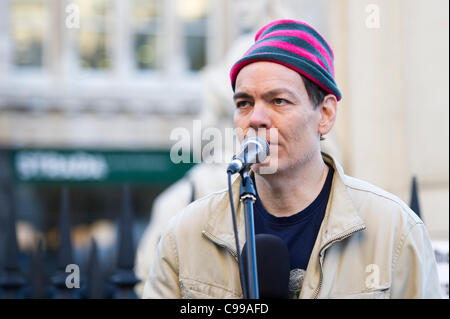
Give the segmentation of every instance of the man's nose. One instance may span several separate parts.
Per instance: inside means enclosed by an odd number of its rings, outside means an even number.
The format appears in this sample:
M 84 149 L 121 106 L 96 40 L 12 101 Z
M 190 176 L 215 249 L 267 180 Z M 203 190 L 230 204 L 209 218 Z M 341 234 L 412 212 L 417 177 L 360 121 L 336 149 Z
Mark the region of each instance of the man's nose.
M 271 126 L 271 121 L 269 111 L 263 104 L 264 103 L 258 103 L 254 105 L 249 121 L 249 127 L 256 129 L 261 128 L 265 128 L 269 129 Z

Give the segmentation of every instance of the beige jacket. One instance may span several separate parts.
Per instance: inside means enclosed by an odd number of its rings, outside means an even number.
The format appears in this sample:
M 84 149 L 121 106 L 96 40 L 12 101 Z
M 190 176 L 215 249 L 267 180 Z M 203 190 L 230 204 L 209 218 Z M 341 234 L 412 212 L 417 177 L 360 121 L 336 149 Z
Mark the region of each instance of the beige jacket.
M 426 229 L 422 221 L 400 199 L 370 184 L 345 175 L 340 165 L 330 156 L 323 154 L 324 160 L 335 168 L 331 192 L 326 212 L 309 261 L 299 298 L 441 298 L 435 258 Z M 143 298 L 242 298 L 232 224 L 232 220 L 227 189 L 209 195 L 192 203 L 171 220 L 158 246 L 158 256 L 153 265 L 145 285 Z M 245 238 L 243 205 L 239 203 L 240 177 L 236 177 L 232 185 L 237 216 L 241 249 Z

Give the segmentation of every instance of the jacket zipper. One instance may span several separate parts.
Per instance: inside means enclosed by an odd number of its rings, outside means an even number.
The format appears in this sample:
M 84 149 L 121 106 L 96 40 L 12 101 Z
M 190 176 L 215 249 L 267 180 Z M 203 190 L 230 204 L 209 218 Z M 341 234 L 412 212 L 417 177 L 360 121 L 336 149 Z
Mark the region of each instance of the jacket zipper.
M 225 248 L 237 261 L 237 253 L 233 248 L 229 247 L 228 243 L 224 242 L 225 241 L 220 240 L 216 237 L 210 233 L 206 231 L 202 231 L 202 234 L 205 236 L 214 243 L 221 247 Z
M 334 238 L 329 241 L 320 249 L 319 254 L 319 264 L 320 274 L 319 285 L 315 290 L 313 299 L 317 299 L 320 292 L 322 286 L 323 276 L 322 264 L 323 262 L 323 253 L 329 246 L 338 241 L 340 241 L 348 237 L 349 237 L 355 233 L 365 229 L 367 227 L 364 225 L 362 225 L 353 230 L 342 235 L 338 237 Z
M 320 274 L 319 285 L 315 290 L 313 299 L 317 299 L 321 289 L 322 285 L 323 278 L 322 261 L 322 255 L 325 249 L 326 249 L 335 242 L 340 241 L 354 234 L 355 233 L 365 229 L 367 226 L 363 225 L 342 235 L 338 237 L 332 239 L 323 246 L 319 252 L 319 264 Z M 237 261 L 237 254 L 235 250 L 227 245 L 229 244 L 219 239 L 210 233 L 206 231 L 202 231 L 202 234 L 210 240 L 219 246 L 225 248 Z

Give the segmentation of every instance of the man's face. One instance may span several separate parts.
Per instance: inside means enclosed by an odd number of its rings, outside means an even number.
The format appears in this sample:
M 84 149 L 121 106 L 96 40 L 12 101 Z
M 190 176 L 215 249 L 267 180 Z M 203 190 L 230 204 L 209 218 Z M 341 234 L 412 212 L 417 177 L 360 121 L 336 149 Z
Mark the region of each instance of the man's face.
M 309 98 L 302 79 L 298 73 L 280 64 L 269 62 L 255 62 L 244 67 L 237 76 L 234 99 L 236 108 L 234 115 L 235 128 L 242 129 L 246 138 L 250 128 L 256 130 L 264 128 L 268 131 L 264 137 L 270 142 L 270 154 L 278 154 L 277 172 L 280 172 L 300 167 L 311 159 L 314 153 L 320 149 L 319 138 L 319 122 L 321 117 L 320 108 L 314 108 Z M 272 127 L 278 130 L 278 142 L 270 141 L 269 131 Z M 258 172 L 261 165 L 270 165 L 266 162 L 262 164 L 255 164 L 252 169 Z

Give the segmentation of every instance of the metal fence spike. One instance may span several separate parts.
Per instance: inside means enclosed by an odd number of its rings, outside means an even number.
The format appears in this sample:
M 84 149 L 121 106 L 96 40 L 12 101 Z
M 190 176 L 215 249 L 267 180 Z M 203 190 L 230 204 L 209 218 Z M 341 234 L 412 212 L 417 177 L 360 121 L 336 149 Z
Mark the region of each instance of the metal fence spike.
M 65 269 L 67 265 L 73 263 L 72 247 L 71 238 L 71 229 L 70 206 L 70 201 L 69 192 L 65 186 L 62 190 L 61 204 L 60 209 L 59 232 L 59 238 L 58 261 L 58 269 Z
M 419 201 L 418 192 L 417 180 L 416 176 L 413 176 L 412 181 L 411 191 L 410 204 L 410 208 L 416 213 L 419 218 L 422 218 L 421 213 L 420 205 Z
M 88 288 L 87 297 L 90 299 L 100 299 L 104 297 L 104 283 L 102 271 L 100 265 L 98 258 L 98 254 L 97 247 L 95 239 L 92 239 L 91 248 L 89 255 L 88 264 L 87 266 L 88 274 L 87 273 L 88 280 L 87 284 Z
M 69 191 L 67 187 L 63 187 L 61 195 L 60 217 L 59 222 L 59 241 L 57 265 L 57 269 L 55 273 L 51 278 L 51 283 L 54 285 L 53 289 L 52 298 L 58 299 L 75 298 L 79 292 L 75 289 L 69 289 L 66 285 L 66 280 L 69 273 L 66 273 L 66 268 L 69 264 L 73 264 L 72 246 L 71 239 L 71 230 L 70 207 Z
M 10 189 L 10 194 L 11 204 L 9 213 L 7 219 L 5 242 L 5 263 L 3 268 L 3 272 L 0 277 L 0 298 L 24 298 L 23 289 L 27 282 L 20 269 L 19 262 L 19 249 L 17 241 L 15 212 L 14 197 L 14 193 L 12 189 Z
M 139 282 L 134 272 L 134 256 L 135 252 L 133 240 L 133 218 L 130 187 L 127 184 L 123 189 L 122 202 L 122 209 L 119 220 L 118 231 L 118 255 L 116 272 L 110 277 L 110 281 L 115 285 L 116 289 L 112 297 L 115 298 L 125 299 L 132 298 L 137 298 L 137 297 L 134 291 L 134 285 Z
M 47 278 L 45 273 L 44 260 L 44 255 L 42 247 L 42 238 L 38 242 L 37 246 L 32 258 L 31 268 L 31 289 L 30 298 L 35 299 L 39 299 L 46 298 L 46 284 Z

